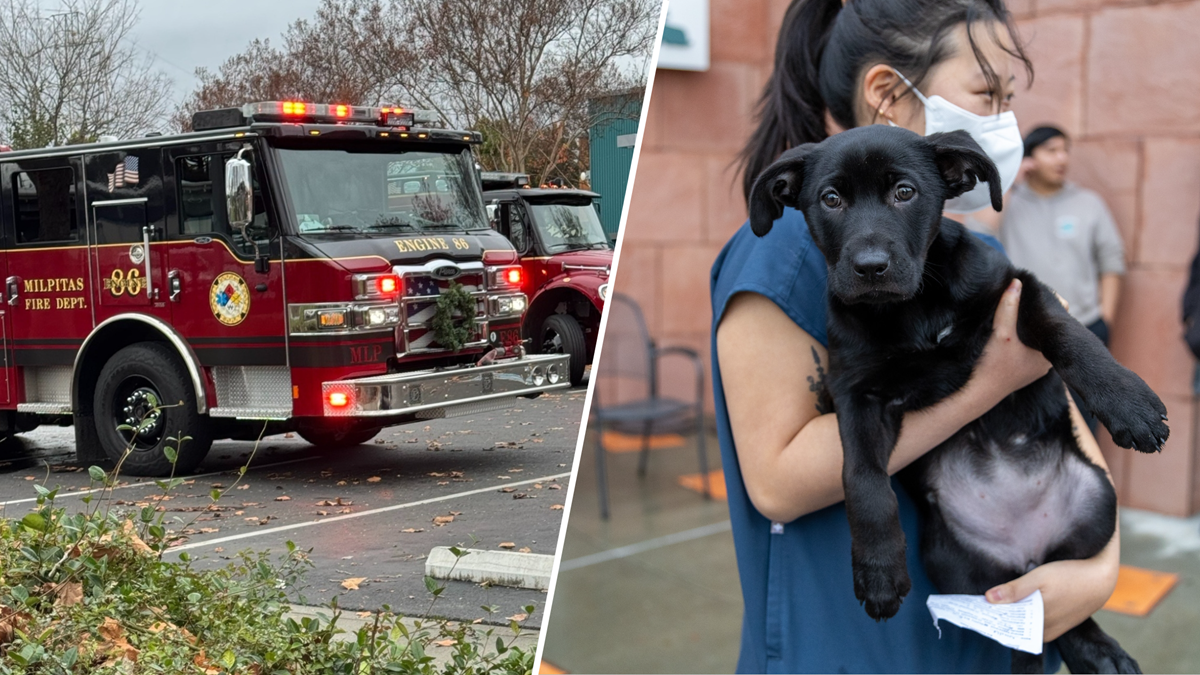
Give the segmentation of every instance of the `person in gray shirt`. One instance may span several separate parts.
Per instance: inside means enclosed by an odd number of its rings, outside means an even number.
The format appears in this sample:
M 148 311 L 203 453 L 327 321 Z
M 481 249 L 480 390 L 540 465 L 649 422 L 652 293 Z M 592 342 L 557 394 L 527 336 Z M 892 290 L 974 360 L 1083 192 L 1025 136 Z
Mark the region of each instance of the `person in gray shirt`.
M 1108 346 L 1108 329 L 1117 308 L 1125 266 L 1123 242 L 1107 206 L 1099 195 L 1066 180 L 1070 156 L 1069 139 L 1062 130 L 1047 125 L 1032 130 L 1024 140 L 1025 180 L 1013 186 L 1002 214 L 998 236 L 1014 265 L 1030 270 L 1068 302 L 1070 314 L 1086 326 Z M 1091 428 L 1096 422 L 1085 414 Z

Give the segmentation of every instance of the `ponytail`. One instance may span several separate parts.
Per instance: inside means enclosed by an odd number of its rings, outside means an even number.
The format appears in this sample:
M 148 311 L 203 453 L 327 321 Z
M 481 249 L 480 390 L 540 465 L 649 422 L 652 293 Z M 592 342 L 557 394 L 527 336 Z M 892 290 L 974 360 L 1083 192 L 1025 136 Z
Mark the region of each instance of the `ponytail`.
M 821 56 L 836 18 L 842 7 L 842 0 L 795 0 L 789 7 L 783 20 L 776 46 L 774 69 L 759 100 L 756 113 L 758 126 L 738 158 L 743 175 L 743 192 L 747 199 L 755 178 L 785 150 L 804 143 L 818 142 L 827 136 L 825 128 L 825 105 L 820 92 L 819 77 Z

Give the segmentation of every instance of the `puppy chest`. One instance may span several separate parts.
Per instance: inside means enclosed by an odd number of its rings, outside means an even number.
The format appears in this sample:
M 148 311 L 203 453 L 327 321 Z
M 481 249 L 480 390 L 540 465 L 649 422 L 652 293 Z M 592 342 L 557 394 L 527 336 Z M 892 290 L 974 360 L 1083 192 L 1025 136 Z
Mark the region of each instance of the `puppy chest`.
M 963 544 L 1012 569 L 1023 571 L 1044 562 L 1046 555 L 1096 515 L 1111 487 L 1100 473 L 1074 453 L 1057 448 L 1005 448 L 989 441 L 994 447 L 945 448 L 931 468 L 930 484 L 935 502 L 952 534 Z M 1018 437 L 1007 441 L 1008 445 L 1018 446 L 1026 441 Z

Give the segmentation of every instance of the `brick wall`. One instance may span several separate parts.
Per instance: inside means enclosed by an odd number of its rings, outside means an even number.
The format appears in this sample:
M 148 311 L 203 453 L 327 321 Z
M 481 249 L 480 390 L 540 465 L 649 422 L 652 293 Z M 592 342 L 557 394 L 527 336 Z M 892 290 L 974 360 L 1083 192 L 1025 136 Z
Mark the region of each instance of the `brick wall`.
M 1024 130 L 1049 121 L 1064 127 L 1075 139 L 1071 179 L 1100 193 L 1108 201 L 1125 239 L 1130 269 L 1113 334 L 1113 350 L 1119 360 L 1140 374 L 1164 398 L 1170 412 L 1172 436 L 1162 456 L 1148 457 L 1117 448 L 1101 433 L 1103 446 L 1124 504 L 1179 515 L 1200 511 L 1200 457 L 1193 438 L 1192 360 L 1180 338 L 1179 304 L 1190 258 L 1196 252 L 1200 195 L 1200 0 L 1160 2 L 1085 0 L 1009 0 L 1037 71 L 1032 89 L 1020 91 L 1014 107 Z M 635 297 L 644 307 L 651 332 L 661 343 L 689 345 L 709 358 L 708 270 L 722 245 L 746 218 L 733 161 L 751 127 L 750 112 L 770 69 L 776 33 L 787 2 L 783 0 L 711 0 L 711 69 L 704 73 L 659 70 L 656 77 L 616 283 L 617 290 Z M 688 373 L 681 370 L 664 378 L 664 388 L 683 394 L 691 390 Z

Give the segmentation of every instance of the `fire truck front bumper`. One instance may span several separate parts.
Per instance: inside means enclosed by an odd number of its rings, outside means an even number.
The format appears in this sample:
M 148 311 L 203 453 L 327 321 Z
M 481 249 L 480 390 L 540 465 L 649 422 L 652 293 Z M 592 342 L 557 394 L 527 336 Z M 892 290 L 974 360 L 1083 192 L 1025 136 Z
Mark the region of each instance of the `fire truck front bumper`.
M 428 370 L 326 382 L 322 386 L 325 417 L 392 417 L 441 418 L 508 407 L 514 398 L 522 396 L 532 397 L 544 392 L 570 387 L 568 355 L 547 354 L 543 355 L 527 355 L 521 358 L 479 366 L 468 366 L 454 369 Z

